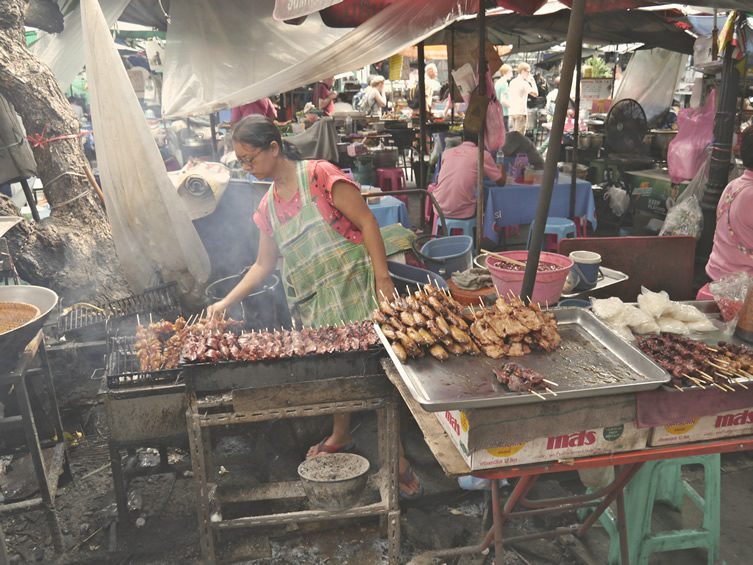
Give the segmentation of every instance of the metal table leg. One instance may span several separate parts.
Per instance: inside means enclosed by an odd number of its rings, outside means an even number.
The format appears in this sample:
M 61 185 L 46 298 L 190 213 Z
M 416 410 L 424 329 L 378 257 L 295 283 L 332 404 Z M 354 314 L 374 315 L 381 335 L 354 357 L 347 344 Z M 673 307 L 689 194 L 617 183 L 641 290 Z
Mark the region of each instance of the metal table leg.
M 191 460 L 194 477 L 194 484 L 196 488 L 198 525 L 202 558 L 201 562 L 206 565 L 212 565 L 216 562 L 213 531 L 209 522 L 210 516 L 206 462 L 204 459 L 207 446 L 203 445 L 202 436 L 202 431 L 198 415 L 194 413 L 193 406 L 194 402 L 191 402 L 186 413 Z
M 127 491 L 128 487 L 125 481 L 125 475 L 123 470 L 120 449 L 110 441 L 109 447 L 112 475 L 119 521 L 123 524 L 127 523 L 128 519 Z
M 40 443 L 34 415 L 31 407 L 25 374 L 20 379 L 17 386 L 17 397 L 27 443 L 32 460 L 45 512 L 51 532 L 55 548 L 59 553 L 65 550 L 62 532 L 60 527 L 51 489 L 46 472 L 44 457 Z M 59 477 L 54 477 L 56 483 Z

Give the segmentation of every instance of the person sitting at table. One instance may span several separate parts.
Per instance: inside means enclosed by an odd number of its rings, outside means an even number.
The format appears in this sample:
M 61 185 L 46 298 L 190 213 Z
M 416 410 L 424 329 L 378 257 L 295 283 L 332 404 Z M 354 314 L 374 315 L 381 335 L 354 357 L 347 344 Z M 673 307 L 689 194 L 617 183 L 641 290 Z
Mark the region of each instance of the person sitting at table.
M 445 216 L 450 218 L 461 219 L 472 218 L 476 213 L 476 206 L 478 163 L 477 135 L 463 132 L 463 143 L 450 149 L 445 150 L 442 156 L 442 163 L 436 187 L 433 193 Z M 485 177 L 501 186 L 506 183 L 506 173 L 503 164 L 496 164 L 491 154 L 484 150 L 484 173 Z
M 330 77 L 317 83 L 314 88 L 313 103 L 317 109 L 321 110 L 325 116 L 331 116 L 334 112 L 334 101 L 338 98 L 338 93 L 333 90 L 334 81 L 334 77 Z
M 707 275 L 714 281 L 735 273 L 743 272 L 753 275 L 753 216 L 750 212 L 753 208 L 753 126 L 749 126 L 741 133 L 739 155 L 746 170 L 740 177 L 731 181 L 724 190 L 717 206 L 715 231 L 712 250 L 706 268 Z
M 544 168 L 544 159 L 537 149 L 535 145 L 529 138 L 517 131 L 510 131 L 506 133 L 505 142 L 501 150 L 506 158 L 512 158 L 521 153 L 527 155 L 529 164 L 533 166 L 535 169 L 540 170 Z

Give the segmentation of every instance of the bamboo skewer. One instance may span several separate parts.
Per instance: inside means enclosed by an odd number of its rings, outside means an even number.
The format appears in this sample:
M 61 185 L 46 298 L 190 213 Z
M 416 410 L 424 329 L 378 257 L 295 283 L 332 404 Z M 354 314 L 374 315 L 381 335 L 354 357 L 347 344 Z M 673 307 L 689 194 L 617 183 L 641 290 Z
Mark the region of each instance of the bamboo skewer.
M 674 388 L 675 388 L 681 392 L 684 392 L 684 389 L 681 387 L 675 384 L 674 386 L 673 384 Z
M 545 390 L 550 393 L 554 396 L 558 396 L 557 393 L 548 387 L 545 387 Z
M 543 400 L 546 400 L 546 397 L 545 397 L 539 393 L 533 390 L 529 390 L 530 393 L 538 397 Z
M 526 263 L 507 257 L 497 253 L 491 252 L 487 250 L 481 249 L 480 251 L 481 253 L 501 260 L 510 264 L 517 265 L 515 266 L 525 267 Z
M 559 384 L 547 379 L 542 379 L 543 381 L 544 382 L 552 386 L 557 387 L 559 386 Z

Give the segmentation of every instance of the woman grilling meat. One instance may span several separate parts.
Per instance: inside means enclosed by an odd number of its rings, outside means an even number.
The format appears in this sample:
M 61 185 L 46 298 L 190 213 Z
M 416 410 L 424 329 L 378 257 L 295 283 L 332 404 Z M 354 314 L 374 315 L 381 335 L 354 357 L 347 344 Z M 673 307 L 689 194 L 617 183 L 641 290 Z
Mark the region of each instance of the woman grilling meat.
M 325 161 L 302 161 L 294 147 L 282 140 L 278 128 L 266 120 L 250 116 L 235 124 L 232 135 L 235 152 L 244 169 L 258 178 L 271 178 L 273 183 L 253 217 L 260 230 L 259 250 L 256 261 L 245 276 L 227 296 L 209 307 L 209 316 L 219 314 L 255 290 L 276 268 L 278 256 L 282 256 L 282 279 L 291 313 L 302 325 L 309 327 L 328 326 L 368 319 L 376 305 L 376 295 L 392 296 L 394 288 L 388 271 L 384 246 L 377 221 L 361 196 L 359 188 L 336 167 Z M 352 449 L 353 443 L 350 428 L 350 414 L 335 414 L 332 434 L 310 449 L 306 458 Z M 400 488 L 402 498 L 420 496 L 421 486 L 400 448 Z

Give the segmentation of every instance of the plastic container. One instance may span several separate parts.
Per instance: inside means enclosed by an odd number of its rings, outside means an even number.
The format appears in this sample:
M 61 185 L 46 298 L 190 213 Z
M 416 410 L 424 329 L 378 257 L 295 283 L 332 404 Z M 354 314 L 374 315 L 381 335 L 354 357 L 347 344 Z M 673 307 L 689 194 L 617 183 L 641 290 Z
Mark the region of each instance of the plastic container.
M 472 264 L 473 237 L 465 235 L 457 235 L 431 239 L 423 245 L 420 251 L 421 259 L 429 269 L 445 278 L 449 278 L 454 272 L 467 270 Z
M 426 284 L 431 280 L 432 284 L 444 288 L 448 288 L 446 280 L 435 273 L 431 271 L 402 263 L 391 261 L 387 261 L 389 272 L 397 291 L 402 294 L 416 290 L 415 286 Z
M 540 253 L 540 262 L 552 263 L 558 266 L 556 270 L 538 272 L 534 284 L 531 300 L 542 304 L 553 304 L 559 301 L 567 276 L 574 263 L 571 259 L 562 255 L 545 252 Z M 515 271 L 497 266 L 505 262 L 488 255 L 486 263 L 498 293 L 503 297 L 507 296 L 511 293 L 516 296 L 520 295 L 525 270 Z M 527 261 L 528 251 L 508 251 L 497 254 L 516 260 Z

